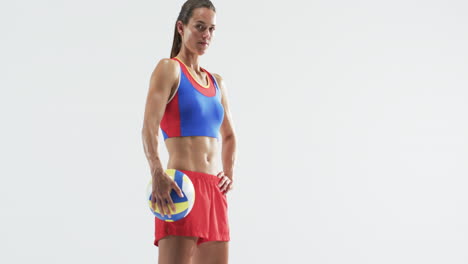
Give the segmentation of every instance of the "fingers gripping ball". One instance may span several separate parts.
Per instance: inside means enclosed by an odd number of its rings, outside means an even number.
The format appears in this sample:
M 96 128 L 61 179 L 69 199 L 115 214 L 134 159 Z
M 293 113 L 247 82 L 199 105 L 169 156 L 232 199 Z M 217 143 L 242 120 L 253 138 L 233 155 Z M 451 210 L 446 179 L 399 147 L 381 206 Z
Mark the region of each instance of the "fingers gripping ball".
M 182 191 L 184 197 L 180 197 L 174 189 L 171 190 L 170 196 L 177 210 L 173 212 L 171 208 L 172 217 L 170 218 L 166 215 L 162 215 L 159 208 L 154 209 L 151 202 L 152 198 L 152 179 L 148 184 L 146 189 L 146 193 L 148 198 L 149 207 L 154 216 L 160 219 L 165 221 L 170 222 L 176 221 L 182 219 L 189 214 L 194 205 L 195 199 L 195 192 L 193 184 L 189 177 L 182 172 L 178 170 L 172 169 L 168 169 L 164 172 L 173 179 L 177 184 Z M 163 201 L 164 205 L 167 201 Z M 155 202 L 155 207 L 157 207 Z

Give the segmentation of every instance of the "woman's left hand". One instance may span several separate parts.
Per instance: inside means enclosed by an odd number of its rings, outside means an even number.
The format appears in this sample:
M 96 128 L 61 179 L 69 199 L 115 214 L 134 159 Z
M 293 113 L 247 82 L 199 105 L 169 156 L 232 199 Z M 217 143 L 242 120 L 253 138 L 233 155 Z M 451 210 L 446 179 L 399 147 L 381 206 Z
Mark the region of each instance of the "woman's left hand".
M 220 187 L 221 192 L 225 192 L 223 193 L 225 194 L 234 188 L 233 187 L 232 175 L 228 176 L 229 175 L 225 175 L 223 171 L 222 171 L 218 173 L 217 177 L 220 178 L 220 182 L 218 184 L 219 189 Z

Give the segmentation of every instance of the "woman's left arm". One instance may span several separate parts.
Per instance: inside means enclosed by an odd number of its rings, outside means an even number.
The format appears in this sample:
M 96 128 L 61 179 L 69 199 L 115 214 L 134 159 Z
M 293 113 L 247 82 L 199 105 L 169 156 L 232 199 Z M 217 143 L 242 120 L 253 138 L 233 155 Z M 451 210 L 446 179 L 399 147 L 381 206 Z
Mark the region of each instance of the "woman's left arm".
M 212 74 L 216 79 L 218 85 L 221 92 L 221 102 L 224 108 L 224 117 L 223 121 L 221 125 L 220 131 L 222 138 L 222 154 L 223 172 L 218 173 L 218 178 L 221 173 L 228 177 L 230 181 L 220 181 L 221 190 L 227 192 L 232 188 L 232 184 L 234 176 L 234 169 L 236 157 L 236 135 L 232 118 L 229 107 L 227 91 L 226 86 L 221 76 L 217 74 Z

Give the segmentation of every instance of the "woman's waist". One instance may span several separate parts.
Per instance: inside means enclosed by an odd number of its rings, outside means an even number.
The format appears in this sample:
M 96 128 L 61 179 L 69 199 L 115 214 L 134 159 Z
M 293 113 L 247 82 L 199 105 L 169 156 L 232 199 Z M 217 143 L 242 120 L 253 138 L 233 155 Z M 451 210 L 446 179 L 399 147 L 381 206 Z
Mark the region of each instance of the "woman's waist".
M 190 171 L 207 173 L 208 174 L 212 174 L 216 175 L 218 168 L 218 161 L 214 155 L 204 155 L 200 154 L 196 155 L 182 155 L 170 155 L 168 161 L 167 168 L 170 168 Z

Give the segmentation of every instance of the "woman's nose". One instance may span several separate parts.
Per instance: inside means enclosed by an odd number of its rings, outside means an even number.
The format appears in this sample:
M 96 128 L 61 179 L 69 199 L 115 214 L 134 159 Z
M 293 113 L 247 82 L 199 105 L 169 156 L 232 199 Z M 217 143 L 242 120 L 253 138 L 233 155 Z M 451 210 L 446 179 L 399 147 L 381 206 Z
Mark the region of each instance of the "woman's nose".
M 203 38 L 210 38 L 211 37 L 211 33 L 210 33 L 209 29 L 208 29 L 204 31 L 202 35 Z

